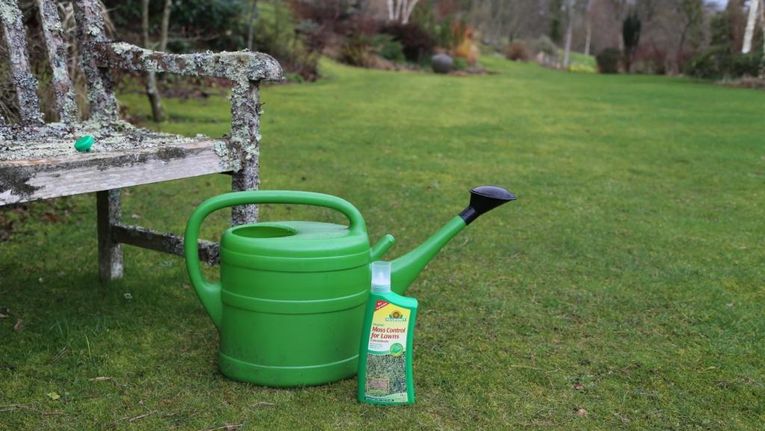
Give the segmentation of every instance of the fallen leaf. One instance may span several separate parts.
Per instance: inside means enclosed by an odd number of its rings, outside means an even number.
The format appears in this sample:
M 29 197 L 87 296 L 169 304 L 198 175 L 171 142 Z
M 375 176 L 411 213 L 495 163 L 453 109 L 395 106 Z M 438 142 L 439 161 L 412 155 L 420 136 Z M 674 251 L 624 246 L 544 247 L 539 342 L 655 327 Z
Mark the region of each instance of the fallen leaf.
M 52 223 L 56 223 L 61 221 L 61 217 L 54 213 L 50 212 L 44 212 L 43 216 L 47 221 Z
M 52 400 L 56 400 L 60 399 L 60 395 L 56 392 L 51 392 L 46 395 Z
M 0 313 L 0 319 L 3 319 L 9 317 L 7 314 Z
M 89 379 L 92 381 L 105 381 L 112 380 L 112 378 L 110 377 L 103 376 L 99 376 L 97 377 Z
M 580 390 L 584 389 L 584 385 L 581 383 L 578 382 L 574 384 L 573 387 L 576 390 Z
M 583 408 L 579 408 L 576 412 L 577 416 L 584 417 L 585 417 L 588 415 L 588 411 L 587 410 Z
M 22 319 L 17 319 L 17 320 L 13 328 L 15 332 L 21 332 L 23 329 L 24 328 L 23 321 Z

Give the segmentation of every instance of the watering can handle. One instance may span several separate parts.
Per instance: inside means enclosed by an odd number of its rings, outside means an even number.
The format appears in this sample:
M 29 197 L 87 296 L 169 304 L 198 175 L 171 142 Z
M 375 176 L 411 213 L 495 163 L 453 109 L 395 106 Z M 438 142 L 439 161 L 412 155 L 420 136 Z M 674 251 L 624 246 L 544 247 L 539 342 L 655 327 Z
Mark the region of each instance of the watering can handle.
M 330 195 L 311 192 L 269 190 L 267 191 L 246 191 L 227 193 L 210 198 L 200 204 L 192 214 L 187 224 L 184 239 L 184 250 L 187 269 L 190 279 L 200 299 L 216 326 L 220 328 L 222 313 L 222 306 L 220 296 L 221 287 L 219 283 L 215 283 L 205 280 L 201 271 L 197 246 L 201 224 L 208 215 L 215 211 L 228 207 L 247 204 L 275 203 L 282 204 L 298 204 L 325 207 L 339 211 L 349 219 L 349 232 L 354 233 L 361 233 L 366 231 L 365 223 L 361 214 L 355 207 L 346 200 Z

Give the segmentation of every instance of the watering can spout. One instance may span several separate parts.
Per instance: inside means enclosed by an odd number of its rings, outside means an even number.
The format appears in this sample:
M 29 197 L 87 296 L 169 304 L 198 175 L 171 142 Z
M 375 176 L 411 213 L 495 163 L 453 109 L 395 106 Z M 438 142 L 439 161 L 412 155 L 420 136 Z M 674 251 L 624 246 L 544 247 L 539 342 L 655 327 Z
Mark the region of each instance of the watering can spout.
M 392 261 L 391 289 L 398 294 L 404 294 L 414 280 L 431 259 L 436 255 L 445 244 L 465 227 L 482 214 L 507 202 L 516 200 L 516 195 L 502 188 L 493 186 L 479 186 L 470 191 L 470 203 L 460 214 L 451 219 L 438 231 L 419 246 L 402 256 Z

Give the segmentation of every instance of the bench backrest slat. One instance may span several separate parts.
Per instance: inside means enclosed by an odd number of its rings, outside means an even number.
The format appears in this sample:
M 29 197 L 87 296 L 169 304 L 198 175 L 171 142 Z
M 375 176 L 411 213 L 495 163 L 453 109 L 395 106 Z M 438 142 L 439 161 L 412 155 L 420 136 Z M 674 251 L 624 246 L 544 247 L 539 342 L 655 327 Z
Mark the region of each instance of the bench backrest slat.
M 27 125 L 42 124 L 42 115 L 39 108 L 39 101 L 37 93 L 37 80 L 31 72 L 29 62 L 26 35 L 26 31 L 22 22 L 22 14 L 15 0 L 0 0 L 0 22 L 3 27 L 3 33 L 9 56 L 11 78 L 15 87 L 21 123 Z
M 113 93 L 113 83 L 108 70 L 98 68 L 96 60 L 96 43 L 108 41 L 105 31 L 105 27 L 98 2 L 93 0 L 73 0 L 82 68 L 88 82 L 88 100 L 91 119 L 110 122 L 118 120 L 118 106 Z
M 67 123 L 75 122 L 78 118 L 78 109 L 75 98 L 75 94 L 67 67 L 67 50 L 64 40 L 63 29 L 57 6 L 54 0 L 37 0 L 37 4 L 48 58 L 51 69 L 51 82 L 55 96 L 56 106 L 60 121 Z

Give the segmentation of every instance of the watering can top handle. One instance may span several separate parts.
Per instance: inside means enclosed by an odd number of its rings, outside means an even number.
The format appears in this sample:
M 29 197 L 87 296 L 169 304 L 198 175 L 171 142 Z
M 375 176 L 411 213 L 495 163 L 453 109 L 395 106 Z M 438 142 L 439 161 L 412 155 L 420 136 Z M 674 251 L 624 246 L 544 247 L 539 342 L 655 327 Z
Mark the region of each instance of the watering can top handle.
M 202 214 L 202 218 L 215 211 L 228 207 L 240 205 L 269 203 L 278 204 L 295 204 L 317 206 L 333 209 L 343 214 L 349 221 L 349 230 L 353 232 L 362 232 L 366 230 L 365 222 L 359 210 L 346 200 L 335 196 L 321 193 L 300 191 L 268 190 L 264 191 L 246 191 L 226 193 L 208 199 L 200 204 L 193 215 Z
M 339 211 L 349 219 L 349 231 L 353 233 L 360 233 L 366 231 L 365 223 L 361 214 L 353 205 L 343 199 L 330 195 L 312 192 L 268 190 L 269 191 L 247 191 L 227 193 L 210 198 L 200 204 L 192 214 L 187 224 L 184 240 L 184 251 L 189 277 L 200 299 L 214 323 L 219 329 L 222 316 L 222 307 L 220 299 L 220 284 L 210 282 L 204 279 L 199 262 L 197 245 L 201 224 L 210 213 L 228 207 L 240 205 L 264 203 L 299 204 L 325 207 Z

